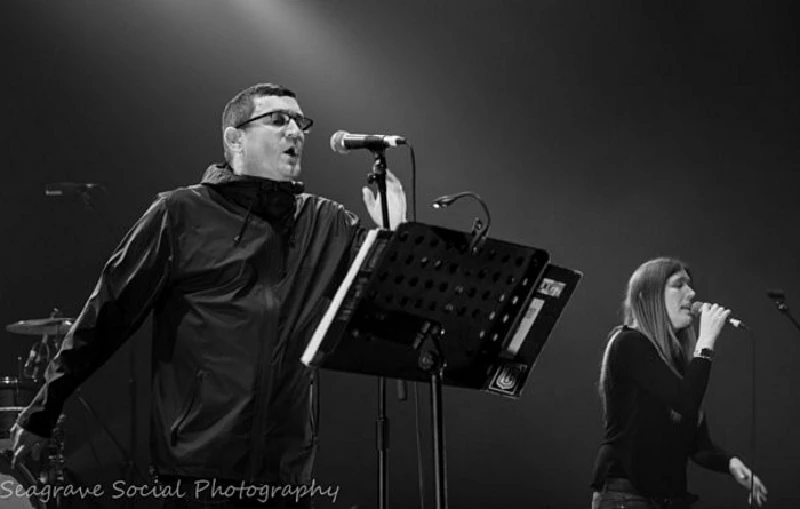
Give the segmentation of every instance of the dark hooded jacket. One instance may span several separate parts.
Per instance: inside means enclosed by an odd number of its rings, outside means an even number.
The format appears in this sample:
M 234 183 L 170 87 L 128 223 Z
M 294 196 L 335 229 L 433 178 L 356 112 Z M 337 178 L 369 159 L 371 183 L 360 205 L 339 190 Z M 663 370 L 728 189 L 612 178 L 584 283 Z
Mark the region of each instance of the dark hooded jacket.
M 295 190 L 292 184 L 233 175 L 227 166 L 209 166 L 202 183 L 160 194 L 123 240 L 108 261 L 93 292 L 47 372 L 46 383 L 30 407 L 19 417 L 20 426 L 47 437 L 61 412 L 65 399 L 138 329 L 149 313 L 153 312 L 153 342 L 151 440 L 152 461 L 158 472 L 163 474 L 299 484 L 310 482 L 313 453 L 309 369 L 300 363 L 300 357 L 346 268 L 351 248 L 359 230 L 357 217 L 335 202 Z

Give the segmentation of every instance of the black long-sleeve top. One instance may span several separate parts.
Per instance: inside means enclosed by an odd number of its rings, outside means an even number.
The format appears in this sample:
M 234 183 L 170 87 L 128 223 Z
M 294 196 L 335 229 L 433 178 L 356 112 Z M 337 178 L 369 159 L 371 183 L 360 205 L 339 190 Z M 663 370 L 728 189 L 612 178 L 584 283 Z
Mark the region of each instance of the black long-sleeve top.
M 730 455 L 712 443 L 705 418 L 701 416 L 700 408 L 710 375 L 711 360 L 696 356 L 688 364 L 682 377 L 673 372 L 658 354 L 656 348 L 644 334 L 630 327 L 623 327 L 612 336 L 608 354 L 607 377 L 609 388 L 606 400 L 605 433 L 595 464 L 592 488 L 600 491 L 607 477 L 627 477 L 639 492 L 650 497 L 684 497 L 687 492 L 686 467 L 689 458 L 702 467 L 721 472 L 728 472 Z

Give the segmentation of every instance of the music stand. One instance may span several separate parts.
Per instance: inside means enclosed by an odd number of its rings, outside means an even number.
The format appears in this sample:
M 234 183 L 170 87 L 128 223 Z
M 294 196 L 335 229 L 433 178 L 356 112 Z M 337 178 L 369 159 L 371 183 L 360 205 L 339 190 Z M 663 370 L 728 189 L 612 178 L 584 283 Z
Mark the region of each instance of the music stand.
M 446 468 L 442 411 L 442 385 L 480 390 L 507 397 L 518 398 L 545 343 L 582 276 L 580 272 L 551 264 L 546 250 L 485 238 L 476 250 L 471 249 L 473 239 L 470 234 L 419 223 L 404 223 L 395 231 L 373 230 L 368 233 L 349 270 L 302 356 L 305 366 L 431 383 L 431 396 L 437 509 L 447 508 Z

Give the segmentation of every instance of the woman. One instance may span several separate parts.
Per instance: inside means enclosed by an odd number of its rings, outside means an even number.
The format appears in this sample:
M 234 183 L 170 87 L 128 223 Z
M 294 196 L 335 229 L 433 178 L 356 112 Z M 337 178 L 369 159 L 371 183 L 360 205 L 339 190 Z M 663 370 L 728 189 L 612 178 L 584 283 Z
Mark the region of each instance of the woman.
M 676 259 L 660 258 L 643 263 L 633 274 L 626 289 L 624 324 L 611 332 L 601 365 L 599 391 L 604 410 L 605 434 L 594 466 L 592 509 L 621 508 L 649 509 L 660 508 L 687 508 L 697 497 L 687 493 L 686 470 L 688 459 L 707 469 L 730 473 L 738 483 L 750 490 L 751 484 L 757 505 L 766 501 L 767 489 L 739 459 L 726 453 L 711 442 L 705 417 L 700 408 L 709 378 L 713 355 L 719 333 L 727 321 L 729 311 L 715 304 L 703 304 L 700 309 L 699 334 L 692 325 L 692 302 L 695 295 L 687 267 Z

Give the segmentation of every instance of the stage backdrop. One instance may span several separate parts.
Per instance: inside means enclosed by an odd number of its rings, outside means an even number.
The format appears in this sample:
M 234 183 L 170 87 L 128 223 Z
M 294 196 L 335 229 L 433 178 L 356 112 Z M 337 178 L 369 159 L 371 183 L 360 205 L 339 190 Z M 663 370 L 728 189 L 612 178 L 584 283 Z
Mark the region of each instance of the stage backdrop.
M 585 277 L 541 356 L 521 399 L 513 401 L 467 390 L 444 390 L 451 508 L 586 508 L 591 472 L 602 430 L 596 378 L 607 331 L 620 321 L 620 303 L 627 278 L 641 261 L 664 254 L 689 261 L 696 277 L 697 299 L 725 304 L 752 327 L 753 335 L 726 328 L 720 340 L 704 405 L 714 440 L 754 465 L 769 488 L 770 508 L 795 508 L 800 502 L 800 434 L 796 431 L 800 409 L 800 335 L 765 296 L 768 288 L 782 288 L 800 316 L 798 162 L 799 106 L 796 32 L 791 28 L 788 3 L 729 1 L 693 2 L 409 1 L 209 1 L 5 0 L 0 5 L 1 106 L 4 167 L 0 196 L 0 323 L 47 316 L 54 307 L 76 317 L 114 246 L 159 191 L 197 182 L 208 164 L 222 160 L 220 118 L 223 106 L 239 89 L 264 80 L 293 87 L 306 114 L 317 121 L 302 158 L 307 189 L 344 203 L 368 221 L 359 193 L 372 164 L 368 153 L 333 154 L 327 142 L 334 131 L 404 134 L 415 146 L 418 159 L 417 220 L 467 231 L 480 208 L 466 201 L 440 212 L 429 207 L 434 197 L 467 189 L 481 194 L 492 211 L 491 237 L 547 249 L 558 263 L 583 271 Z M 80 482 L 125 478 L 124 450 L 130 448 L 130 373 L 137 382 L 135 456 L 139 469 L 147 474 L 148 325 L 85 385 L 83 393 L 98 419 L 74 398 L 67 406 L 67 464 Z M 318 496 L 319 507 L 376 508 L 377 477 L 375 443 L 376 381 L 370 377 L 325 372 L 322 376 L 321 444 L 315 474 L 318 484 L 339 488 L 337 500 Z M 414 400 L 397 402 L 390 383 L 388 412 L 391 420 L 390 493 L 391 507 L 418 507 Z M 702 509 L 746 506 L 746 492 L 727 477 L 690 467 L 690 482 Z M 45 184 L 64 181 L 102 183 L 106 191 L 94 194 L 89 208 L 76 197 L 45 198 Z M 427 386 L 419 387 L 426 507 L 433 507 Z M 26 356 L 34 338 L 1 331 L 0 372 L 14 375 L 16 356 Z M 388 161 L 412 195 L 408 151 L 391 151 Z

